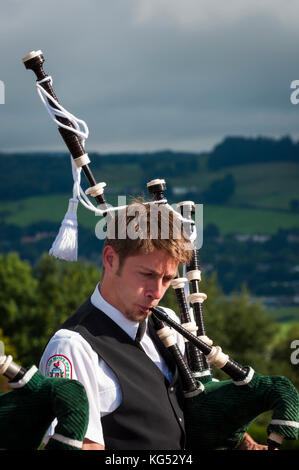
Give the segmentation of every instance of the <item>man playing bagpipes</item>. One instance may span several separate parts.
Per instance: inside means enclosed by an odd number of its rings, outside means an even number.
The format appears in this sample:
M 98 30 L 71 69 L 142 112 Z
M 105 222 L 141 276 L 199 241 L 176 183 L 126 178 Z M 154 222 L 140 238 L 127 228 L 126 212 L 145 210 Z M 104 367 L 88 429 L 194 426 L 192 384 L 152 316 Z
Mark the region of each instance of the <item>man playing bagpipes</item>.
M 179 263 L 190 261 L 192 252 L 186 248 L 187 240 L 183 237 L 175 238 L 175 223 L 173 213 L 164 206 L 160 207 L 158 218 L 150 205 L 136 203 L 119 212 L 107 228 L 107 235 L 102 255 L 103 269 L 102 279 L 89 299 L 62 325 L 46 347 L 40 366 L 42 373 L 50 377 L 60 368 L 63 376 L 75 378 L 84 384 L 90 404 L 89 424 L 83 448 L 132 449 L 184 449 L 184 419 L 182 407 L 183 400 L 182 389 L 174 360 L 157 335 L 150 319 L 151 308 L 157 305 L 176 276 Z M 168 238 L 162 238 L 164 226 L 169 232 Z M 183 353 L 183 341 L 178 334 L 177 339 Z M 176 318 L 175 314 L 167 309 L 172 318 Z M 152 236 L 155 230 L 158 238 Z M 144 332 L 138 332 L 144 326 Z
M 36 74 L 38 92 L 70 152 L 74 182 L 73 197 L 57 238 L 49 252 L 56 257 L 69 260 L 76 260 L 77 243 L 74 237 L 76 223 L 75 213 L 78 200 L 86 207 L 105 219 L 107 232 L 102 258 L 104 270 L 102 280 L 90 297 L 57 331 L 45 349 L 40 366 L 42 373 L 50 377 L 76 378 L 85 386 L 90 408 L 88 427 L 83 445 L 84 449 L 188 449 L 195 450 L 236 449 L 245 444 L 245 448 L 252 448 L 252 442 L 247 436 L 246 431 L 251 421 L 263 411 L 272 409 L 274 418 L 269 425 L 268 449 L 277 449 L 284 438 L 293 439 L 298 438 L 299 418 L 299 396 L 294 386 L 284 377 L 266 377 L 255 372 L 251 367 L 240 365 L 211 342 L 204 332 L 201 307 L 206 296 L 197 289 L 200 275 L 196 251 L 192 246 L 195 230 L 183 231 L 181 222 L 187 220 L 170 207 L 164 197 L 165 180 L 154 180 L 148 183 L 148 189 L 156 201 L 120 208 L 109 208 L 104 197 L 105 183 L 97 183 L 89 167 L 90 160 L 83 146 L 89 132 L 80 130 L 79 121 L 59 104 L 52 87 L 52 79 L 43 70 L 44 57 L 41 51 L 32 51 L 23 60 L 25 66 Z M 183 328 L 173 312 L 156 307 L 171 282 L 178 293 Z M 185 280 L 178 276 L 178 267 L 181 262 L 188 268 L 186 276 L 192 287 L 190 301 L 199 325 L 195 327 L 183 294 Z M 232 380 L 216 382 L 211 378 L 210 365 L 221 368 Z M 84 192 L 80 185 L 81 169 L 91 186 Z M 188 361 L 184 360 L 184 348 L 180 334 L 186 339 L 186 354 Z M 99 207 L 94 208 L 86 195 L 93 197 Z
M 108 225 L 106 238 L 102 256 L 103 266 L 103 276 L 90 298 L 62 325 L 47 345 L 40 364 L 40 371 L 49 377 L 64 376 L 77 379 L 84 384 L 90 404 L 89 424 L 82 449 L 114 449 L 118 450 L 135 449 L 184 449 L 186 442 L 184 427 L 184 403 L 183 388 L 174 359 L 157 335 L 151 316 L 151 308 L 157 306 L 171 283 L 176 277 L 179 263 L 191 261 L 192 253 L 189 242 L 182 234 L 177 238 L 181 223 L 164 204 L 157 208 L 147 204 L 135 203 L 120 211 Z M 245 448 L 264 449 L 246 435 L 242 445 Z M 176 334 L 175 342 L 179 345 L 182 356 L 185 350 L 181 335 Z M 174 321 L 179 321 L 174 312 L 164 308 Z M 54 431 L 55 422 L 50 433 Z M 115 237 L 109 238 L 110 233 Z

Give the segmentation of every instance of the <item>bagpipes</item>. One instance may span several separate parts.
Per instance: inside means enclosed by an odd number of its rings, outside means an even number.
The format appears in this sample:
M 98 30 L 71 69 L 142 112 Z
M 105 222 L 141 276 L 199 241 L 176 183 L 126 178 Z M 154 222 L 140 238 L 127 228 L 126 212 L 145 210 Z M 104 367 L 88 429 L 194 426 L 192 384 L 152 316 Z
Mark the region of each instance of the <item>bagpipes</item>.
M 251 422 L 264 411 L 273 410 L 272 419 L 267 429 L 269 450 L 278 449 L 283 439 L 297 439 L 299 427 L 299 395 L 295 387 L 287 378 L 278 376 L 265 376 L 257 373 L 250 367 L 241 365 L 227 355 L 206 336 L 202 307 L 207 296 L 198 289 L 201 278 L 198 251 L 194 246 L 192 262 L 185 269 L 184 277 L 178 276 L 172 283 L 179 305 L 182 324 L 175 322 L 159 307 L 152 308 L 152 317 L 159 336 L 176 360 L 181 375 L 185 393 L 184 411 L 188 449 L 197 450 L 236 449 L 240 443 Z M 97 183 L 88 165 L 90 161 L 84 147 L 85 140 L 88 135 L 87 126 L 60 105 L 52 88 L 52 78 L 43 71 L 44 56 L 41 51 L 32 51 L 23 60 L 26 68 L 33 70 L 37 77 L 37 90 L 52 119 L 58 126 L 59 132 L 70 151 L 74 181 L 73 197 L 57 238 L 49 253 L 61 259 L 76 260 L 77 244 L 73 235 L 76 224 L 75 211 L 79 200 L 84 206 L 108 219 L 111 211 L 120 209 L 109 207 L 104 196 L 105 183 Z M 191 200 L 179 204 L 177 214 L 187 227 L 188 235 L 192 241 L 196 235 L 193 218 L 194 204 Z M 167 185 L 163 179 L 149 181 L 147 188 L 156 204 L 167 204 L 164 194 Z M 181 353 L 173 339 L 172 328 L 178 331 L 186 340 L 186 359 Z M 219 381 L 213 380 L 211 368 L 213 364 L 228 375 L 231 379 Z M 80 177 L 81 169 L 85 174 L 90 186 L 84 193 L 80 185 Z M 93 196 L 99 208 L 91 205 L 87 195 Z
M 196 450 L 236 449 L 241 442 L 250 424 L 257 416 L 266 411 L 273 411 L 272 419 L 267 429 L 268 437 L 268 450 L 278 449 L 284 439 L 297 439 L 299 428 L 299 394 L 290 380 L 282 376 L 265 376 L 257 373 L 250 366 L 242 366 L 227 355 L 206 336 L 202 306 L 207 296 L 198 289 L 201 276 L 198 250 L 194 245 L 191 263 L 185 267 L 186 277 L 179 277 L 171 282 L 179 304 L 181 324 L 173 320 L 159 307 L 152 308 L 152 314 L 159 337 L 174 356 L 181 374 L 185 391 L 184 413 L 187 439 L 187 449 Z M 179 209 L 190 222 L 187 228 L 189 237 L 196 228 L 192 219 L 195 209 L 194 201 L 185 201 L 177 205 Z M 174 347 L 172 333 L 166 324 L 180 333 L 186 339 L 186 363 L 177 347 Z M 214 381 L 212 377 L 211 365 L 218 367 L 229 376 L 231 380 Z M 156 190 L 155 199 L 166 200 L 160 187 Z M 164 183 L 163 190 L 167 189 Z
M 64 378 L 60 379 L 45 378 L 34 365 L 27 370 L 15 363 L 10 355 L 6 356 L 0 342 L 0 376 L 4 375 L 8 380 L 12 391 L 0 395 L 0 450 L 38 450 L 41 446 L 46 433 L 53 420 L 57 418 L 57 425 L 53 434 L 43 449 L 47 450 L 81 450 L 89 419 L 89 405 L 84 386 L 78 381 Z

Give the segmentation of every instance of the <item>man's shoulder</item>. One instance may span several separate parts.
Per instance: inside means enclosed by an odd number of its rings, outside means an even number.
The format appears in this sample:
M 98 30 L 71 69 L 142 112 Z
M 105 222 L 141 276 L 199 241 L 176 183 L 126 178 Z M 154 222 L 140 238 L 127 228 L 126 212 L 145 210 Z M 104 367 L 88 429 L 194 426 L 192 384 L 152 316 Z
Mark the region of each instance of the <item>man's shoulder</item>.
M 43 356 L 47 355 L 53 351 L 56 351 L 63 350 L 67 345 L 68 349 L 73 349 L 77 348 L 81 346 L 85 346 L 86 341 L 84 339 L 78 332 L 62 328 L 62 329 L 57 330 L 49 340 L 44 351 Z
M 78 332 L 71 330 L 63 328 L 59 328 L 53 335 L 50 339 L 48 344 L 51 344 L 57 342 L 68 341 L 72 340 L 73 341 L 80 341 L 82 337 L 81 336 Z
M 58 328 L 61 329 L 70 329 L 79 324 L 81 324 L 87 321 L 89 317 L 93 315 L 95 311 L 97 311 L 96 307 L 91 303 L 90 296 L 89 298 L 85 300 L 73 314 L 67 318 L 63 324 Z
M 94 354 L 91 347 L 87 342 L 78 332 L 65 329 L 60 329 L 51 337 L 42 355 L 40 362 L 39 367 L 43 374 L 47 376 L 52 376 L 54 369 L 59 369 L 63 366 L 65 370 L 65 375 L 60 375 L 63 377 L 72 378 L 72 372 L 74 365 L 80 365 L 80 368 L 87 361 L 94 360 Z

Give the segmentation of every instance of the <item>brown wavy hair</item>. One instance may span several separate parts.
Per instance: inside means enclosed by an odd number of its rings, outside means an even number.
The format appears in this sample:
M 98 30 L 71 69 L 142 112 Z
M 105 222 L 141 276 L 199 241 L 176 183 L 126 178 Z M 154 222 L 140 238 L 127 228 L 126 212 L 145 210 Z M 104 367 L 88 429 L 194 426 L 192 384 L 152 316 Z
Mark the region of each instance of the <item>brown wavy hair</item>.
M 182 223 L 174 211 L 164 204 L 147 204 L 140 198 L 135 200 L 124 209 L 119 210 L 108 222 L 105 242 L 104 247 L 110 244 L 119 256 L 120 270 L 127 257 L 142 254 L 146 254 L 156 250 L 163 250 L 180 263 L 184 263 L 189 264 L 191 260 L 193 251 L 193 246 L 184 231 Z

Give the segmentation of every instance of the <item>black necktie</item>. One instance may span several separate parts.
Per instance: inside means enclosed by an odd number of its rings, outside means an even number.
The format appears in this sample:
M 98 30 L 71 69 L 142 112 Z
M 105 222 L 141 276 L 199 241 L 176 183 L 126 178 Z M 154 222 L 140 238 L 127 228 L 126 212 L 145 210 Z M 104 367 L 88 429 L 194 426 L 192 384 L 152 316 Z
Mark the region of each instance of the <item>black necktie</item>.
M 140 322 L 136 335 L 135 340 L 136 342 L 140 343 L 141 339 L 142 340 L 144 333 L 146 329 L 146 321 L 144 320 Z

